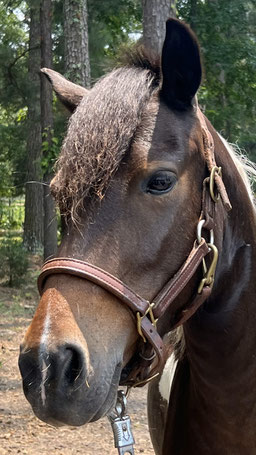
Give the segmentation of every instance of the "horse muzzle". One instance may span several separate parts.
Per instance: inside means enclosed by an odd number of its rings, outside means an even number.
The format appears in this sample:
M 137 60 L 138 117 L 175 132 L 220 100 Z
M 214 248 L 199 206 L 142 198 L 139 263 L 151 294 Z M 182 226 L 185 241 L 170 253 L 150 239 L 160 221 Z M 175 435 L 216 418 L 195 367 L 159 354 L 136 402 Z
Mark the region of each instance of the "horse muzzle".
M 78 426 L 93 421 L 97 420 L 108 413 L 115 401 L 118 386 L 122 367 L 120 362 L 111 369 L 108 364 L 107 369 L 102 368 L 102 363 L 100 366 L 100 373 L 88 369 L 83 351 L 78 345 L 67 344 L 58 347 L 52 352 L 48 352 L 41 349 L 29 349 L 21 346 L 21 351 L 19 359 L 19 366 L 23 381 L 24 394 L 31 405 L 36 416 L 42 420 L 55 426 L 66 425 Z

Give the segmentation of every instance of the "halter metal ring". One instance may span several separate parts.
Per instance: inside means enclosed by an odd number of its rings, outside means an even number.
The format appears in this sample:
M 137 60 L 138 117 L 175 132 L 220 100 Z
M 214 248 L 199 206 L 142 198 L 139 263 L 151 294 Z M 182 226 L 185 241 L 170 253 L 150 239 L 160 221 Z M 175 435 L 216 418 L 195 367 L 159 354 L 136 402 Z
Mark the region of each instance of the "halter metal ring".
M 144 356 L 140 351 L 139 354 L 139 355 L 143 360 L 148 361 L 152 361 L 156 356 L 156 352 L 152 352 L 154 353 L 152 355 L 148 357 Z
M 205 219 L 201 219 L 198 223 L 197 228 L 197 241 L 199 245 L 202 239 L 202 229 L 205 222 Z M 212 228 L 210 231 L 210 244 L 214 244 L 214 233 Z

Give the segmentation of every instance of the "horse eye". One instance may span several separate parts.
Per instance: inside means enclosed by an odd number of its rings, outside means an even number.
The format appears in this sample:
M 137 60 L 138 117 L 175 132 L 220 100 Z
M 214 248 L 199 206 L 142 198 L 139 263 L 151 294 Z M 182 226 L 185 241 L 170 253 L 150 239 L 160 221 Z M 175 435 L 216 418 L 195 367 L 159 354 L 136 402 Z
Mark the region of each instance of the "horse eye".
M 176 178 L 174 174 L 170 171 L 159 171 L 157 172 L 151 176 L 147 183 L 146 188 L 146 192 L 148 193 L 158 195 L 156 194 L 161 194 L 169 192 L 172 189 L 176 182 Z

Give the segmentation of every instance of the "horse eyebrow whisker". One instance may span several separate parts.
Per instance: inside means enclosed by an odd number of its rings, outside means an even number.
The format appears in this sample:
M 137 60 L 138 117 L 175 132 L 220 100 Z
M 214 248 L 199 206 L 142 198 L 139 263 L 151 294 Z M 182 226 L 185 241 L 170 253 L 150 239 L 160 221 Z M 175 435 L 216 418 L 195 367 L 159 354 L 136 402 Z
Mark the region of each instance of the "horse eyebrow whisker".
M 25 381 L 28 376 L 29 378 L 29 375 L 33 372 L 33 368 L 31 368 L 29 372 L 24 376 L 24 379 Z M 29 383 L 29 385 L 30 385 L 30 384 Z
M 79 303 L 77 303 L 77 308 L 78 316 L 80 319 L 80 308 Z
M 82 382 L 78 387 L 74 389 L 74 393 L 75 392 L 81 388 L 84 384 Z M 77 379 L 76 377 L 75 381 Z M 86 384 L 86 381 L 85 382 Z
M 31 348 L 22 352 L 22 355 L 27 354 L 31 352 Z
M 84 367 L 82 367 L 74 380 L 75 383 L 81 375 L 84 369 Z
M 51 363 L 49 364 L 44 368 L 41 370 L 41 373 L 45 373 L 49 368 L 51 365 Z

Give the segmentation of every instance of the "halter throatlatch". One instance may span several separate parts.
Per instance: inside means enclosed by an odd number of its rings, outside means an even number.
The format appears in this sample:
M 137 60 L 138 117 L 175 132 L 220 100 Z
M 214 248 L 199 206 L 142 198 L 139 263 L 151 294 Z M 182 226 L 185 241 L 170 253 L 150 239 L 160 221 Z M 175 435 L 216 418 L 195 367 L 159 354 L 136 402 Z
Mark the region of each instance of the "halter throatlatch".
M 228 211 L 232 208 L 221 175 L 221 169 L 216 165 L 213 139 L 208 129 L 202 112 L 198 109 L 197 113 L 202 127 L 205 160 L 209 171 L 209 176 L 203 182 L 202 209 L 198 225 L 197 237 L 191 251 L 183 265 L 154 298 L 152 303 L 137 294 L 119 279 L 98 267 L 80 260 L 69 258 L 57 258 L 49 260 L 43 265 L 41 273 L 38 278 L 38 288 L 41 295 L 42 295 L 46 278 L 50 275 L 62 273 L 76 276 L 92 282 L 98 285 L 114 295 L 123 303 L 127 305 L 134 314 L 138 332 L 145 345 L 140 362 L 132 370 L 124 382 L 125 385 L 134 386 L 143 385 L 157 375 L 162 369 L 166 360 L 166 355 L 163 341 L 157 331 L 157 320 L 163 316 L 194 275 L 201 264 L 203 264 L 203 275 L 195 296 L 183 309 L 171 329 L 175 328 L 187 321 L 205 301 L 211 294 L 218 257 L 218 251 L 214 243 L 214 238 L 213 234 L 215 206 L 221 198 L 224 208 Z M 205 239 L 201 234 L 202 228 L 208 232 L 209 239 Z M 208 269 L 204 259 L 208 254 L 210 259 Z

